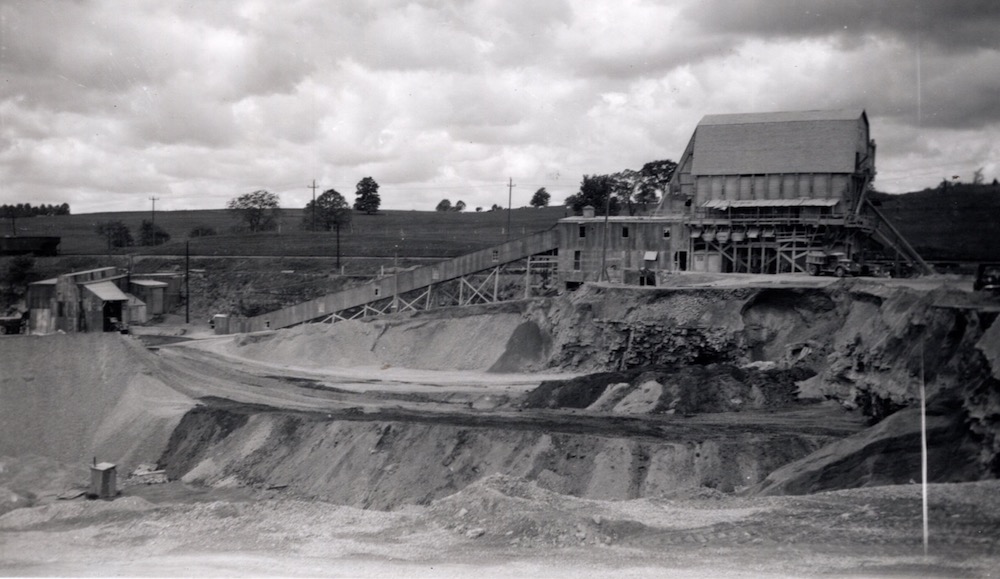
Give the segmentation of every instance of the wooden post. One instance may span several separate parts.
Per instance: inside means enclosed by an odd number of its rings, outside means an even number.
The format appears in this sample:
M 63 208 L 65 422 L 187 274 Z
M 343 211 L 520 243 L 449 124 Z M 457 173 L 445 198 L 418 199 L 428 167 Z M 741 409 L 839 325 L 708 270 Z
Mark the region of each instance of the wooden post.
M 526 271 L 525 282 L 525 291 L 524 298 L 528 300 L 531 296 L 531 256 L 529 255 L 527 259 Z

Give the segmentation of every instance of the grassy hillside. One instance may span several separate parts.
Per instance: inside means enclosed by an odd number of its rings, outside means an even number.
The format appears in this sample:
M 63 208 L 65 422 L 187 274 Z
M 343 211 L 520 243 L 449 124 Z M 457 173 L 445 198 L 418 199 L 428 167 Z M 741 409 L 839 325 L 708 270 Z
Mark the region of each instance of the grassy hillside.
M 977 261 L 1000 260 L 1000 188 L 989 185 L 957 185 L 943 191 L 936 189 L 899 195 L 877 194 L 872 199 L 882 204 L 879 208 L 924 258 L 933 261 Z
M 507 211 L 474 213 L 399 211 L 384 211 L 377 215 L 354 214 L 352 224 L 341 231 L 341 254 L 345 256 L 393 256 L 397 247 L 400 256 L 451 257 L 500 243 L 506 239 Z M 334 232 L 306 232 L 298 228 L 304 214 L 302 209 L 282 210 L 280 231 L 259 234 L 231 234 L 231 229 L 236 223 L 226 210 L 164 211 L 156 213 L 156 223 L 171 235 L 171 241 L 160 246 L 117 249 L 112 253 L 135 253 L 166 255 L 184 253 L 184 245 L 192 228 L 202 225 L 214 228 L 219 235 L 190 239 L 191 255 L 217 256 L 336 256 L 336 236 Z M 18 235 L 57 235 L 63 237 L 59 252 L 64 255 L 107 254 L 106 241 L 95 233 L 96 224 L 110 220 L 122 220 L 136 236 L 142 220 L 150 217 L 149 212 L 122 212 L 27 218 L 17 220 Z M 548 229 L 567 213 L 563 206 L 539 209 L 525 208 L 512 210 L 510 218 L 513 238 Z M 5 220 L 0 229 L 5 234 L 10 234 L 9 223 Z
M 874 194 L 873 199 L 881 204 L 881 210 L 926 259 L 934 261 L 979 261 L 1000 259 L 1000 189 L 992 186 L 957 185 L 944 191 L 935 189 L 900 195 Z M 341 252 L 343 256 L 392 257 L 397 249 L 401 257 L 451 257 L 500 243 L 506 239 L 507 211 L 462 213 L 415 211 L 386 211 L 377 215 L 355 214 L 352 225 L 341 232 Z M 335 234 L 331 232 L 306 232 L 298 228 L 304 214 L 302 209 L 287 209 L 282 212 L 280 231 L 260 234 L 230 234 L 235 222 L 227 210 L 157 211 L 155 222 L 171 234 L 171 242 L 157 247 L 137 247 L 115 250 L 116 254 L 136 253 L 162 255 L 182 255 L 189 232 L 197 225 L 213 227 L 220 235 L 191 239 L 191 254 L 197 256 L 336 256 Z M 141 220 L 150 218 L 148 211 L 25 218 L 17 221 L 18 235 L 58 235 L 62 237 L 60 252 L 67 256 L 107 253 L 106 242 L 93 231 L 100 221 L 121 220 L 137 234 Z M 522 208 L 511 211 L 513 238 L 550 228 L 567 213 L 562 206 L 540 209 Z M 10 234 L 9 220 L 0 223 L 0 234 Z

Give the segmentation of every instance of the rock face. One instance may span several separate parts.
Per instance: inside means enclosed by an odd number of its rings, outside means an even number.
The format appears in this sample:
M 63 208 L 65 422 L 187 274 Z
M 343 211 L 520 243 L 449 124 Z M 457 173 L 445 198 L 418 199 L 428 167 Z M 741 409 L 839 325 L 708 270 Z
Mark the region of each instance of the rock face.
M 705 487 L 731 492 L 758 482 L 768 473 L 782 465 L 812 453 L 838 437 L 821 434 L 722 431 L 670 439 L 636 438 L 607 433 L 550 432 L 547 428 L 474 427 L 432 422 L 367 421 L 330 418 L 326 415 L 264 411 L 254 407 L 218 409 L 200 407 L 189 412 L 177 428 L 161 461 L 170 478 L 197 484 L 218 485 L 249 485 L 285 488 L 298 495 L 366 508 L 389 509 L 406 504 L 426 504 L 455 492 L 484 477 L 498 473 L 529 480 L 550 491 L 587 498 L 614 500 L 666 496 L 675 491 Z
M 824 288 L 732 289 L 613 289 L 589 286 L 564 299 L 542 304 L 527 313 L 551 336 L 551 366 L 588 371 L 614 369 L 618 374 L 594 374 L 582 383 L 545 384 L 526 402 L 543 407 L 570 406 L 627 399 L 643 385 L 631 368 L 670 367 L 676 388 L 664 387 L 657 413 L 676 409 L 679 391 L 699 385 L 717 399 L 715 403 L 683 411 L 730 411 L 761 406 L 760 377 L 775 371 L 795 371 L 799 398 L 834 399 L 849 409 L 859 408 L 874 424 L 918 401 L 922 374 L 929 398 L 953 401 L 937 417 L 950 425 L 947 443 L 962 447 L 959 456 L 972 459 L 978 468 L 960 468 L 963 477 L 1000 476 L 1000 328 L 996 313 L 970 308 L 936 305 L 968 301 L 963 292 L 948 290 L 920 291 L 851 279 Z M 886 454 L 894 447 L 875 444 L 856 449 L 860 452 Z M 889 423 L 905 431 L 912 426 L 900 420 Z M 859 475 L 859 485 L 876 479 Z M 669 378 L 660 376 L 659 383 L 669 387 Z M 726 385 L 733 381 L 744 386 L 742 390 Z M 885 426 L 885 436 L 897 436 Z M 748 387 L 756 378 L 758 388 Z

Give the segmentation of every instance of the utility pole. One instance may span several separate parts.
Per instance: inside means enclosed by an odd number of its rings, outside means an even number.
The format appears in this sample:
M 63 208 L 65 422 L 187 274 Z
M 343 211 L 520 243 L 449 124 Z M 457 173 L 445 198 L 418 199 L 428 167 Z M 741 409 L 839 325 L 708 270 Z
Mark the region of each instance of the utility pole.
M 151 219 L 151 223 L 155 226 L 155 202 L 160 199 L 154 195 L 148 198 L 152 201 Z
M 312 189 L 312 206 L 311 227 L 312 231 L 316 231 L 316 192 L 317 186 L 314 178 L 311 187 L 308 187 Z
M 189 284 L 190 274 L 190 262 L 189 239 L 185 243 L 185 324 L 190 324 L 190 288 Z
M 607 249 L 609 230 L 609 220 L 611 193 L 609 190 L 607 193 L 604 221 L 602 240 L 601 269 L 599 273 L 598 281 L 611 281 L 607 273 L 606 263 Z
M 512 188 L 517 185 L 512 183 L 512 178 L 509 178 L 508 191 L 509 189 L 508 203 L 507 226 L 507 234 L 506 238 L 509 242 L 511 230 Z

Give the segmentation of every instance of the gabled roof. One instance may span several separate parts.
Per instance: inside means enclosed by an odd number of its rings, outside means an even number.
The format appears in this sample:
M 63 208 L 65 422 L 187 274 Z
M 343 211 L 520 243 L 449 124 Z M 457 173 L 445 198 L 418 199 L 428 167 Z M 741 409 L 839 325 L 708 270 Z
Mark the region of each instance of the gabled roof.
M 699 124 L 693 137 L 692 174 L 696 176 L 804 173 L 854 173 L 856 169 L 855 153 L 866 151 L 868 136 L 868 121 L 864 110 L 810 111 L 714 115 L 706 115 Z

